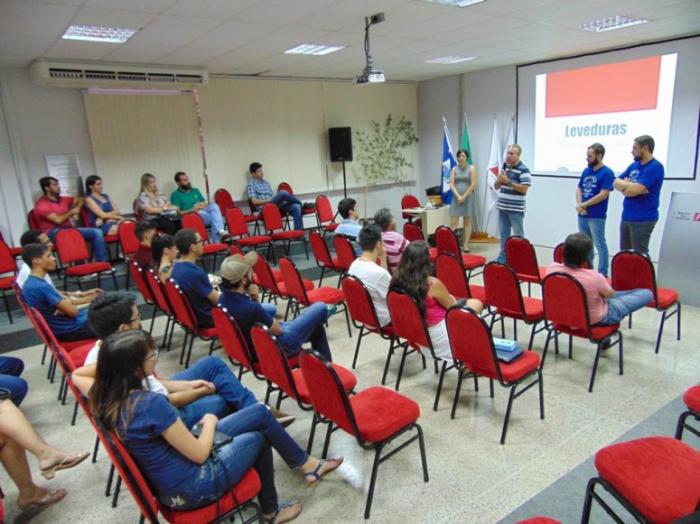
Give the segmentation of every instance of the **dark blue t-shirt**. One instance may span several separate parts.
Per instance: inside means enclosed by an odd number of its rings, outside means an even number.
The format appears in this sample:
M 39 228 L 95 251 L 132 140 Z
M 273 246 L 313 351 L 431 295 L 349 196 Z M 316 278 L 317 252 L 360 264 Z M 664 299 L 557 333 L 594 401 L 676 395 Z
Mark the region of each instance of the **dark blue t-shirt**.
M 649 192 L 635 197 L 624 197 L 623 206 L 622 220 L 634 222 L 655 221 L 659 219 L 659 199 L 664 177 L 664 167 L 659 161 L 653 159 L 643 166 L 640 162 L 634 162 L 618 177 L 620 178 L 644 185 Z
M 262 308 L 261 304 L 253 300 L 247 295 L 241 293 L 230 291 L 225 291 L 220 295 L 219 304 L 227 309 L 230 315 L 232 315 L 245 338 L 249 348 L 253 348 L 251 337 L 251 329 L 257 323 L 261 323 L 269 328 L 273 323 L 274 319 Z
M 77 317 L 71 317 L 62 313 L 58 312 L 56 306 L 63 300 L 63 296 L 54 287 L 50 285 L 43 279 L 30 275 L 27 279 L 22 290 L 22 295 L 27 304 L 37 309 L 43 316 L 54 334 L 58 337 L 81 329 L 87 322 L 87 311 L 84 309 L 79 310 Z
M 164 395 L 147 391 L 133 392 L 131 397 L 132 403 L 123 409 L 118 432 L 128 450 L 159 498 L 167 504 L 168 498 L 190 492 L 190 487 L 200 474 L 202 466 L 191 461 L 174 448 L 162 437 L 162 433 L 175 423 L 179 417 L 178 411 Z
M 213 325 L 211 310 L 212 306 L 207 297 L 213 291 L 213 287 L 210 282 L 207 274 L 202 268 L 191 262 L 177 262 L 174 266 L 171 276 L 189 299 L 200 327 L 209 327 Z
M 584 202 L 599 194 L 603 190 L 611 191 L 613 187 L 615 176 L 612 170 L 608 166 L 603 166 L 597 170 L 588 167 L 582 172 L 578 186 L 581 190 L 582 200 Z M 608 203 L 608 197 L 605 200 L 587 208 L 587 215 L 580 216 L 582 218 L 606 218 Z

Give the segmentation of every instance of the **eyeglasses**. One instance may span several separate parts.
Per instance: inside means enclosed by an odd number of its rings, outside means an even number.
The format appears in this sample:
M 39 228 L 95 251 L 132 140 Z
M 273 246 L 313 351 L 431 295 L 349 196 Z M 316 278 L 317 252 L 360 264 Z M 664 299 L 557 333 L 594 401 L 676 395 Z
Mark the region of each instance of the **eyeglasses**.
M 131 319 L 130 318 L 130 323 L 140 322 L 139 321 L 141 320 L 141 316 L 140 314 L 135 317 Z
M 146 357 L 146 360 L 152 360 L 158 359 L 159 355 L 159 351 L 160 350 L 156 349 L 151 354 Z
M 200 244 L 204 242 L 205 241 L 201 238 L 195 242 L 195 246 L 197 244 Z

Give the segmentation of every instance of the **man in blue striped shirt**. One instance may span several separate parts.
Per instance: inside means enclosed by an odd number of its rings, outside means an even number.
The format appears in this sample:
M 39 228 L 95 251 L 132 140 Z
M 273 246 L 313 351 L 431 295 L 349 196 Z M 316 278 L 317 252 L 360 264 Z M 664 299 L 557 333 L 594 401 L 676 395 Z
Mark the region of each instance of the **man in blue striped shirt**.
M 532 182 L 530 171 L 528 167 L 520 161 L 522 149 L 519 144 L 513 144 L 508 147 L 505 164 L 500 171 L 494 187 L 500 191 L 496 206 L 499 212 L 500 245 L 501 249 L 496 261 L 506 263 L 505 250 L 505 245 L 507 238 L 512 235 L 524 236 L 523 222 L 525 209 L 525 196 Z

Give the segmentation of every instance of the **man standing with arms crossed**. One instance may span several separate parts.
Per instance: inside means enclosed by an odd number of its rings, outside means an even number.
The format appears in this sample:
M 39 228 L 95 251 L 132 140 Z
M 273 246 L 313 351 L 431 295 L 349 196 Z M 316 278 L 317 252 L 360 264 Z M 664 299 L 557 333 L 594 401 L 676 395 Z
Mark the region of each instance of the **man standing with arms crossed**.
M 613 171 L 602 163 L 605 152 L 605 147 L 599 143 L 593 143 L 587 150 L 587 160 L 588 166 L 582 173 L 576 191 L 576 210 L 578 214 L 578 227 L 580 232 L 585 234 L 592 239 L 598 254 L 598 272 L 604 276 L 608 275 L 609 256 L 605 236 L 605 228 L 609 194 L 613 187 L 615 177 Z M 593 270 L 593 251 L 591 250 L 588 257 L 589 268 Z
M 532 182 L 532 178 L 528 167 L 519 160 L 523 149 L 517 144 L 513 144 L 508 147 L 505 164 L 500 171 L 494 186 L 499 192 L 498 200 L 496 206 L 499 212 L 500 250 L 497 260 L 500 264 L 506 262 L 505 248 L 506 240 L 512 233 L 517 236 L 524 236 L 523 222 L 525 209 L 525 196 Z

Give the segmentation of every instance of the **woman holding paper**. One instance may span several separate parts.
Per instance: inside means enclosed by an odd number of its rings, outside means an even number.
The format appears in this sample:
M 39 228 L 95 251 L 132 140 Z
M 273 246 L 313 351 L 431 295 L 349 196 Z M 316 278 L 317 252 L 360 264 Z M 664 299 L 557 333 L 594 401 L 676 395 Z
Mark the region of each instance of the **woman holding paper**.
M 463 252 L 469 252 L 469 241 L 472 229 L 472 217 L 475 211 L 474 198 L 474 193 L 476 188 L 477 178 L 476 170 L 475 166 L 468 162 L 468 155 L 466 150 L 462 149 L 457 151 L 457 160 L 458 164 L 452 169 L 449 182 L 452 193 L 452 199 L 450 206 L 451 227 L 454 231 L 458 226 L 460 217 L 463 217 Z

